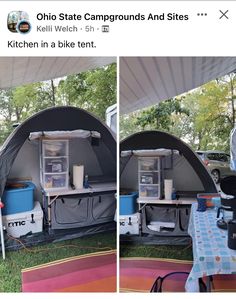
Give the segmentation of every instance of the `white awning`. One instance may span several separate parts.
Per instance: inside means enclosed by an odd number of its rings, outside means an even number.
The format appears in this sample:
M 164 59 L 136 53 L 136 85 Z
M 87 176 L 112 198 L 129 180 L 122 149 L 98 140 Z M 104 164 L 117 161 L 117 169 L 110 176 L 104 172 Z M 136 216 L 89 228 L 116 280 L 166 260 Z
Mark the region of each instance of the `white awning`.
M 43 81 L 62 77 L 71 74 L 75 74 L 91 69 L 104 66 L 116 61 L 116 57 L 0 57 L 0 88 L 4 89 L 5 88 L 13 87 L 30 83 Z
M 120 113 L 125 114 L 156 104 L 163 100 L 171 98 L 200 86 L 207 82 L 227 74 L 236 70 L 236 57 L 120 57 Z

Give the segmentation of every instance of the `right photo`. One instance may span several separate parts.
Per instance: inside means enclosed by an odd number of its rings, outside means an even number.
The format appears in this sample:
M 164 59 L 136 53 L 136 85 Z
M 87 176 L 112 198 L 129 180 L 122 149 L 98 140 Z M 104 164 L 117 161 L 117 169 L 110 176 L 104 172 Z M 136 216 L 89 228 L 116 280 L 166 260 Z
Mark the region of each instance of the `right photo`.
M 120 262 L 120 292 L 236 292 L 236 126 L 236 57 L 120 57 L 120 183 L 119 206 Z

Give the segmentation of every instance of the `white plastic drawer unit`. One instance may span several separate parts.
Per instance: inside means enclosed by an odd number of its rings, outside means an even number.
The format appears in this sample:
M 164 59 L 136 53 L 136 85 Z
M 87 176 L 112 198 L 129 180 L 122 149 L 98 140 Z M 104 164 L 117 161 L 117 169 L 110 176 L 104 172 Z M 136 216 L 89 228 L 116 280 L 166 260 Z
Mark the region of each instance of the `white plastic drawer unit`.
M 69 148 L 69 140 L 42 140 L 42 144 L 40 162 L 41 163 L 40 168 L 40 174 L 42 187 L 47 190 L 54 189 L 67 189 L 69 184 L 69 154 L 68 156 Z
M 161 192 L 161 182 L 162 184 L 161 175 L 161 158 L 159 157 L 143 157 L 139 158 L 139 198 L 154 199 L 160 199 L 162 195 Z

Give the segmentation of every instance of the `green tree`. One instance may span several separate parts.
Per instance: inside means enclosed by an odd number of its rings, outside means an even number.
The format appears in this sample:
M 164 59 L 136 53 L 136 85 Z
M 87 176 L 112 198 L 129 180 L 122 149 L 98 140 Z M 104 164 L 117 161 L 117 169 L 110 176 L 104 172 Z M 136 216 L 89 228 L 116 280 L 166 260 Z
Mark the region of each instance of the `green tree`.
M 123 120 L 120 124 L 120 131 L 126 131 L 130 134 L 140 129 L 156 129 L 169 132 L 182 139 L 190 145 L 194 149 L 206 150 L 211 149 L 229 151 L 229 138 L 231 129 L 234 127 L 236 115 L 235 110 L 236 88 L 236 76 L 234 73 L 208 83 L 194 90 L 177 97 L 177 98 L 165 101 L 153 107 L 136 112 L 136 123 L 133 115 L 123 117 Z
M 16 122 L 19 122 L 27 118 L 31 113 L 34 109 L 34 103 L 35 105 L 37 99 L 37 95 L 38 83 L 34 83 L 32 84 L 26 85 L 15 88 L 12 92 L 12 97 L 10 100 L 13 108 L 15 119 L 16 117 Z
M 57 95 L 63 105 L 71 106 L 75 105 L 73 106 L 79 105 L 79 102 L 82 106 L 87 88 L 87 84 L 86 79 L 87 75 L 86 72 L 85 72 L 78 74 L 74 75 L 70 75 L 60 80 L 58 87 L 58 91 Z
M 101 119 L 105 120 L 105 112 L 107 108 L 116 102 L 116 83 L 116 64 L 112 64 L 107 66 L 93 70 L 81 73 L 77 75 L 72 75 L 60 81 L 58 88 L 58 95 L 62 103 L 66 105 L 73 105 L 87 110 L 97 115 Z
M 176 123 L 176 127 L 180 127 L 182 132 L 181 138 L 182 137 L 195 149 L 201 149 L 203 150 L 212 149 L 229 151 L 229 138 L 230 132 L 233 126 L 232 113 L 228 97 L 228 86 L 227 86 L 216 81 L 213 81 L 206 84 L 192 92 L 186 94 L 182 103 L 190 111 L 188 118 L 184 117 Z
M 122 140 L 130 135 L 143 130 L 142 129 L 137 123 L 137 117 L 141 114 L 138 112 L 134 112 L 133 114 L 120 116 L 120 130 L 119 134 L 120 140 Z
M 170 99 L 159 103 L 159 104 L 141 112 L 139 116 L 137 118 L 136 124 L 142 127 L 143 131 L 145 129 L 154 129 L 161 130 L 169 132 L 174 125 L 174 120 L 173 116 L 176 115 L 180 115 L 184 114 L 189 115 L 189 111 L 184 107 L 181 104 L 181 98 L 173 98 L 175 99 Z
M 0 144 L 3 142 L 13 129 L 13 124 L 22 122 L 23 121 L 30 116 L 46 108 L 61 105 L 70 105 L 82 108 L 92 112 L 99 117 L 104 120 L 106 109 L 111 105 L 116 103 L 116 64 L 112 64 L 104 67 L 59 79 L 29 84 L 6 90 L 0 90 L 0 122 L 1 126 L 0 133 Z

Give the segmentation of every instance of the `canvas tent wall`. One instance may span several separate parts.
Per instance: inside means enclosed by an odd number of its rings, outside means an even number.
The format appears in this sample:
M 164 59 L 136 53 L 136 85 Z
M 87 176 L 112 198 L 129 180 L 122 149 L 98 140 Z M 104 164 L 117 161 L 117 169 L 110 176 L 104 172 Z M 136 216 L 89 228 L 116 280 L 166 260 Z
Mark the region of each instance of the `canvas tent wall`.
M 120 151 L 137 150 L 143 150 L 164 148 L 178 151 L 179 152 L 174 154 L 173 169 L 165 171 L 166 178 L 174 179 L 176 189 L 184 196 L 196 196 L 197 193 L 212 192 L 212 193 L 217 192 L 216 187 L 210 175 L 202 163 L 189 146 L 179 139 L 167 133 L 159 131 L 144 131 L 130 136 L 121 142 L 120 147 Z M 121 188 L 123 187 L 137 190 L 138 180 L 138 168 L 137 157 L 134 156 L 130 158 L 129 157 L 121 158 L 121 176 L 120 180 L 121 184 Z
M 95 130 L 101 134 L 99 141 L 99 145 L 93 145 L 90 138 L 74 138 L 69 140 L 69 153 L 70 171 L 72 171 L 73 164 L 83 164 L 89 177 L 88 178 L 103 182 L 109 179 L 115 181 L 116 177 L 116 143 L 112 133 L 109 128 L 94 116 L 87 112 L 81 109 L 73 107 L 56 107 L 47 109 L 36 114 L 28 119 L 15 129 L 2 146 L 0 154 L 0 194 L 2 195 L 5 187 L 6 181 L 13 178 L 24 179 L 30 178 L 37 187 L 36 199 L 42 201 L 40 182 L 40 177 L 39 162 L 40 158 L 39 151 L 39 140 L 30 141 L 29 136 L 31 132 L 55 131 L 71 131 L 81 129 L 91 131 Z M 103 219 L 93 220 L 91 216 L 87 221 L 81 223 L 81 226 L 90 225 L 113 220 L 115 209 L 115 199 L 114 194 L 107 196 L 105 201 L 101 200 L 101 204 L 98 209 L 96 205 L 97 212 Z M 80 213 L 86 214 L 88 206 L 82 201 L 80 208 Z M 67 227 L 54 224 L 56 228 L 65 228 Z M 68 219 L 73 210 L 68 210 Z M 92 201 L 95 205 L 96 198 Z

